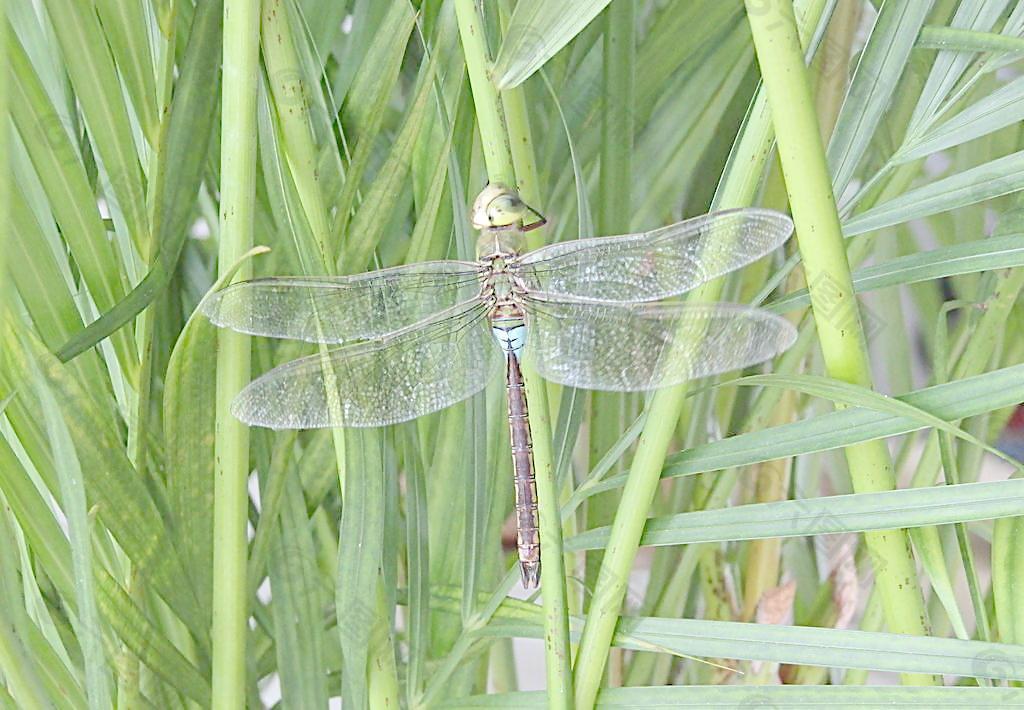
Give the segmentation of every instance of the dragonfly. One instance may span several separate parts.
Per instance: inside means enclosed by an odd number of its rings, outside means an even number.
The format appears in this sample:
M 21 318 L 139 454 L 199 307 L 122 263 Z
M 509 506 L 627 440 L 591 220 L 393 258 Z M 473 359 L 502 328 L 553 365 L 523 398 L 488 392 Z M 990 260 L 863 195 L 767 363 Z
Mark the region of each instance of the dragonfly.
M 248 425 L 279 429 L 386 426 L 406 422 L 451 406 L 483 390 L 500 372 L 504 374 L 514 482 L 517 546 L 523 587 L 539 587 L 541 557 L 537 494 L 528 405 L 521 362 L 527 352 L 538 375 L 555 383 L 576 388 L 624 392 L 652 390 L 751 366 L 776 356 L 795 342 L 795 328 L 784 318 L 751 306 L 672 299 L 770 254 L 788 239 L 794 226 L 788 216 L 768 209 L 746 208 L 719 211 L 646 232 L 559 242 L 524 253 L 525 233 L 545 221 L 510 187 L 492 182 L 476 198 L 469 217 L 478 234 L 476 261 L 446 260 L 418 263 L 340 277 L 275 277 L 241 281 L 209 295 L 200 308 L 215 325 L 252 335 L 320 343 L 320 352 L 273 368 L 244 387 L 232 403 L 232 413 Z

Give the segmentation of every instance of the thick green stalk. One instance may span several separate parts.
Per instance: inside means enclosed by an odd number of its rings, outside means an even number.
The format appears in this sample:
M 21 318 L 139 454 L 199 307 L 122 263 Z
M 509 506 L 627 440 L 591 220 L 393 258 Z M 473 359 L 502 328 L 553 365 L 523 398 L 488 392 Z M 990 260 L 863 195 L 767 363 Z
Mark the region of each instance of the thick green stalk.
M 603 64 L 603 104 L 601 110 L 601 132 L 599 190 L 597 209 L 597 235 L 623 234 L 629 232 L 632 218 L 633 162 L 636 97 L 634 72 L 636 49 L 636 0 L 613 0 L 604 11 Z M 609 392 L 592 392 L 590 404 L 589 433 L 590 465 L 595 466 L 618 439 L 627 423 L 625 415 L 625 394 Z M 620 499 L 618 491 L 608 491 L 589 498 L 586 507 L 586 526 L 591 527 L 607 525 L 613 521 Z M 586 553 L 585 580 L 587 589 L 596 585 L 603 557 L 603 551 L 596 550 Z M 609 676 L 611 685 L 621 685 L 623 656 L 619 650 L 613 648 Z
M 400 708 L 400 692 L 394 647 L 394 637 L 384 591 L 384 577 L 379 573 L 374 613 L 376 617 L 371 630 L 370 645 L 370 653 L 367 660 L 367 693 L 370 708 Z
M 230 402 L 250 378 L 250 338 L 224 329 L 218 333 L 215 454 L 214 551 L 212 706 L 221 709 L 245 707 L 245 641 L 248 615 L 246 575 L 249 447 L 248 429 L 230 413 Z M 256 108 L 259 38 L 259 0 L 228 0 L 224 1 L 221 166 L 220 240 L 218 256 L 219 273 L 225 273 L 252 247 L 256 166 Z M 237 277 L 245 279 L 245 265 Z
M 541 190 L 536 157 L 527 107 L 524 84 L 500 92 L 501 94 L 518 191 L 522 199 L 529 205 L 536 207 L 546 204 Z M 540 423 L 539 431 L 551 431 L 550 422 L 557 419 L 559 402 L 562 388 L 554 382 L 547 382 L 544 391 L 530 396 L 535 408 L 543 406 L 549 422 Z M 546 226 L 531 230 L 526 235 L 527 249 L 535 249 L 541 247 L 548 232 Z M 508 0 L 500 5 L 503 32 L 507 29 L 511 11 Z M 574 534 L 576 522 L 575 518 L 563 519 L 559 534 Z M 577 613 L 581 610 L 578 596 L 567 596 L 568 614 Z M 553 499 L 562 500 L 570 491 L 571 481 L 563 480 L 563 492 L 553 494 Z M 524 366 L 525 378 L 537 380 L 532 362 L 526 362 Z M 564 569 L 573 569 L 575 557 L 573 553 L 567 553 L 563 558 Z M 565 661 L 566 670 L 571 672 L 571 653 Z M 555 461 L 550 447 L 547 456 L 549 461 Z M 552 470 L 556 480 L 559 472 Z
M 598 207 L 598 231 L 602 234 L 622 233 L 629 230 L 632 213 L 633 151 L 636 98 L 634 72 L 636 48 L 635 34 L 636 0 L 613 0 L 605 11 L 607 23 L 604 38 L 603 72 L 604 78 L 604 99 L 601 129 L 600 181 L 600 199 Z
M 10 125 L 7 103 L 8 93 L 7 89 L 9 69 L 7 62 L 7 47 L 8 35 L 11 30 L 5 25 L 0 31 L 0 67 L 4 67 L 0 74 L 0 117 L 4 117 L 4 124 L 0 129 L 0 214 L 9 215 L 10 164 L 8 144 Z M 7 242 L 11 228 L 11 219 L 5 219 L 0 231 L 0 328 L 6 320 L 11 279 L 7 278 L 6 270 L 8 249 Z M 0 17 L 6 17 L 4 11 L 7 0 L 0 0 Z M 4 365 L 2 352 L 0 354 L 0 367 Z
M 551 708 L 569 708 L 572 702 L 572 679 L 567 600 L 558 495 L 552 458 L 549 412 L 546 388 L 527 359 L 522 365 L 527 396 L 531 403 L 531 424 L 539 513 L 540 532 L 544 553 L 541 568 L 541 584 L 545 623 L 545 638 L 548 702 Z M 509 140 L 497 92 L 489 77 L 490 64 L 483 35 L 483 28 L 473 0 L 456 0 L 455 7 L 490 181 L 511 186 L 516 185 Z
M 158 299 L 144 310 L 137 322 L 136 339 L 139 350 L 139 363 L 135 385 L 136 392 L 132 422 L 128 432 L 128 447 L 130 460 L 140 475 L 146 476 L 147 448 L 151 440 L 150 419 L 153 371 L 154 339 Z M 173 159 L 167 150 L 169 122 L 164 111 L 160 113 L 164 118 L 154 129 L 157 133 L 156 148 L 151 155 L 150 178 L 147 187 L 149 230 L 141 238 L 140 258 L 150 269 L 159 247 L 157 243 L 157 226 L 164 217 L 164 204 L 160 198 L 165 186 L 168 160 Z M 127 708 L 138 707 L 141 701 L 140 674 L 140 660 L 125 646 L 118 651 L 117 676 L 118 681 L 117 699 L 118 707 Z M 145 597 L 144 578 L 131 566 L 126 587 L 134 599 L 139 600 Z M 164 53 L 160 74 L 170 83 L 174 67 L 174 53 L 170 51 Z M 176 34 L 172 32 L 169 45 L 173 47 L 173 41 Z
M 516 187 L 521 197 L 527 204 L 539 208 L 543 212 L 544 197 L 541 193 L 537 163 L 533 143 L 533 138 L 528 113 L 526 96 L 522 85 L 501 92 L 501 98 L 508 129 L 510 151 L 517 183 Z M 526 234 L 528 249 L 535 249 L 544 245 L 547 228 L 541 227 Z M 502 28 L 507 28 L 510 14 L 509 1 L 507 0 L 500 5 L 502 13 Z
M 591 707 L 595 701 L 628 579 L 651 504 L 659 483 L 664 460 L 684 404 L 687 384 L 657 391 L 648 405 L 648 415 L 612 527 L 574 668 L 577 707 Z M 712 204 L 714 210 L 748 205 L 756 196 L 772 141 L 772 128 L 765 99 L 762 93 L 755 100 Z M 807 0 L 803 16 L 808 36 L 824 10 L 826 0 Z M 716 300 L 722 288 L 722 280 L 716 280 L 690 293 L 693 301 Z M 682 583 L 677 583 L 674 588 L 682 590 Z
M 456 0 L 455 9 L 465 56 L 488 176 L 491 182 L 498 183 L 511 187 L 516 184 L 508 137 L 497 90 L 490 78 L 490 65 L 482 20 L 472 0 Z
M 593 707 L 601 682 L 612 638 L 645 522 L 659 482 L 664 460 L 682 410 L 687 388 L 685 384 L 657 391 L 650 402 L 647 423 L 638 441 L 638 446 L 610 533 L 582 635 L 574 669 L 576 684 L 576 706 L 582 708 Z
M 502 91 L 500 95 L 508 131 L 509 143 L 518 192 L 525 203 L 542 211 L 547 200 L 541 189 L 539 173 L 523 83 L 515 87 Z M 545 238 L 550 230 L 543 226 L 532 230 L 526 234 L 526 245 L 528 250 L 538 249 L 545 244 Z M 561 386 L 548 382 L 547 387 L 548 410 L 552 420 L 556 420 Z M 499 5 L 503 33 L 507 29 L 511 13 L 510 0 L 506 0 Z
M 870 387 L 871 379 L 865 338 L 852 285 L 849 265 L 839 221 L 791 2 L 787 0 L 771 0 L 766 3 L 747 0 L 748 16 L 775 126 L 778 147 L 789 195 L 825 365 L 830 377 Z M 877 580 L 890 632 L 924 635 L 927 631 L 926 612 L 906 531 L 890 530 L 866 533 L 865 538 L 875 564 Z M 848 447 L 845 451 L 855 492 L 892 490 L 896 486 L 891 458 L 883 440 Z M 937 679 L 925 674 L 907 674 L 904 682 L 931 684 Z
M 303 268 L 308 274 L 332 273 L 337 256 L 331 240 L 318 167 L 319 152 L 311 129 L 310 108 L 310 88 L 306 84 L 294 42 L 287 4 L 279 0 L 262 0 L 261 27 L 262 45 L 273 102 L 281 129 L 283 157 L 288 167 L 302 211 L 315 245 L 300 245 L 298 249 Z M 390 622 L 391 615 L 378 585 L 378 593 L 375 597 L 373 632 L 375 636 L 367 666 L 367 681 L 372 703 L 397 705 L 398 687 Z M 339 474 L 339 483 L 343 492 L 346 468 L 344 431 L 336 429 L 332 432 Z
M 532 437 L 538 501 L 539 522 L 543 553 L 541 572 L 541 584 L 544 615 L 548 703 L 549 708 L 571 708 L 573 694 L 565 566 L 565 557 L 562 552 L 562 532 L 560 511 L 551 444 L 549 409 L 545 384 L 527 358 L 523 366 L 523 373 L 527 397 L 532 404 L 530 421 Z
M 269 79 L 269 85 L 281 130 L 283 150 L 308 226 L 319 252 L 317 263 L 303 265 L 308 269 L 329 269 L 337 255 L 333 254 L 330 242 L 330 229 L 322 196 L 318 166 L 318 150 L 311 131 L 309 88 L 304 80 L 294 43 L 287 5 L 281 0 L 263 0 L 261 34 L 264 57 Z

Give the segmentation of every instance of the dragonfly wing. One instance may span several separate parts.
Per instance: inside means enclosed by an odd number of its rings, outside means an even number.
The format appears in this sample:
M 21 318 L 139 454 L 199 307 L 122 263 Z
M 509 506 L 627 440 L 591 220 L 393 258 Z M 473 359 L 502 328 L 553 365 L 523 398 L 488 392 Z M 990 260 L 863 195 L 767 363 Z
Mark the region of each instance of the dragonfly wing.
M 231 405 L 234 415 L 250 425 L 279 429 L 302 429 L 332 427 L 377 427 L 403 422 L 445 408 L 482 390 L 499 369 L 501 355 L 486 324 L 486 310 L 474 300 L 438 314 L 436 318 L 378 339 L 342 347 L 292 361 L 267 372 L 242 390 Z
M 248 334 L 334 344 L 378 337 L 416 323 L 434 314 L 471 298 L 479 291 L 479 266 L 471 262 L 439 261 L 392 268 L 345 277 L 294 277 L 257 279 L 233 284 L 209 296 L 201 306 L 203 312 L 217 325 Z
M 576 298 L 609 301 L 654 301 L 688 291 L 705 282 L 753 262 L 774 250 L 788 239 L 794 227 L 790 218 L 775 211 L 757 208 L 745 208 L 708 214 L 645 233 L 562 242 L 527 253 L 518 261 L 520 274 L 532 290 Z
M 550 298 L 531 298 L 528 304 L 528 347 L 535 356 L 535 365 L 542 376 L 558 383 L 581 388 L 616 391 L 638 391 L 678 384 L 687 380 L 743 368 L 771 358 L 790 347 L 796 338 L 796 331 L 788 321 L 767 311 L 740 305 L 720 303 L 618 303 L 571 301 Z

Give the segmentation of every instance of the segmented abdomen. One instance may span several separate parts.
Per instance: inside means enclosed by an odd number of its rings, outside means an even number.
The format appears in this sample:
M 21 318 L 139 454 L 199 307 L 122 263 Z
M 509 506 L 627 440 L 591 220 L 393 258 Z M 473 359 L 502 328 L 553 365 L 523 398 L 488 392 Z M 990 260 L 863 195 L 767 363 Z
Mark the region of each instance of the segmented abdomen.
M 536 489 L 527 400 L 520 366 L 516 355 L 509 351 L 506 354 L 506 382 L 508 410 L 515 489 L 517 529 L 517 544 L 523 583 L 527 589 L 538 586 L 540 570 L 540 541 Z

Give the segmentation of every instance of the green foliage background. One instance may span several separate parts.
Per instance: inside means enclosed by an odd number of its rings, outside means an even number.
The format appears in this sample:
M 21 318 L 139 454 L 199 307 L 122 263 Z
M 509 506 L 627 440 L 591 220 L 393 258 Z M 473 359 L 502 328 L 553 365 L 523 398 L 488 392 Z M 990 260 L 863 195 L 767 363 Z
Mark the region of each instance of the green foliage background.
M 802 331 L 797 345 L 770 365 L 771 375 L 699 383 L 680 392 L 661 483 L 650 511 L 618 504 L 630 463 L 665 457 L 645 435 L 646 398 L 547 389 L 554 470 L 560 477 L 565 544 L 566 594 L 545 607 L 506 597 L 518 574 L 500 536 L 512 498 L 501 382 L 469 401 L 408 425 L 361 433 L 251 431 L 246 575 L 231 580 L 248 631 L 231 640 L 212 634 L 216 546 L 229 545 L 215 525 L 215 452 L 245 441 L 218 424 L 218 332 L 194 310 L 205 293 L 239 268 L 257 275 L 347 273 L 432 259 L 474 256 L 466 206 L 488 179 L 456 10 L 480 9 L 468 0 L 266 0 L 260 5 L 254 129 L 238 135 L 222 105 L 223 0 L 3 0 L 3 212 L 0 392 L 0 704 L 11 707 L 208 707 L 223 647 L 244 645 L 244 702 L 259 708 L 261 687 L 279 683 L 281 707 L 315 708 L 340 695 L 347 706 L 523 706 L 568 703 L 514 690 L 542 686 L 541 677 L 517 677 L 510 638 L 543 636 L 545 614 L 569 614 L 574 641 L 588 616 L 612 520 L 646 519 L 641 567 L 650 581 L 627 594 L 609 655 L 581 661 L 571 674 L 623 687 L 599 694 L 609 707 L 887 703 L 999 706 L 1019 700 L 1024 673 L 1023 484 L 1017 462 L 995 460 L 991 449 L 1024 393 L 1024 204 L 1023 6 L 1008 0 L 801 0 L 796 4 L 856 289 L 864 295 L 860 316 L 844 303 L 812 314 L 797 249 L 747 268 L 724 286 L 723 296 L 787 314 Z M 788 208 L 746 15 L 783 0 L 500 0 L 483 3 L 481 28 L 512 136 L 519 188 L 550 220 L 532 244 L 655 227 L 706 211 L 731 196 L 783 210 Z M 873 575 L 900 561 L 871 554 L 854 533 L 909 527 L 930 636 L 888 633 Z M 219 265 L 222 149 L 255 159 L 254 242 L 271 250 Z M 814 330 L 824 319 L 846 319 L 869 334 L 878 391 L 825 378 Z M 842 447 L 884 438 L 890 441 L 901 490 L 853 493 Z M 244 379 L 309 350 L 295 343 L 252 340 L 252 373 L 238 366 L 231 376 Z M 548 642 L 549 682 L 572 683 Z M 865 686 L 869 670 L 902 677 L 905 686 Z

